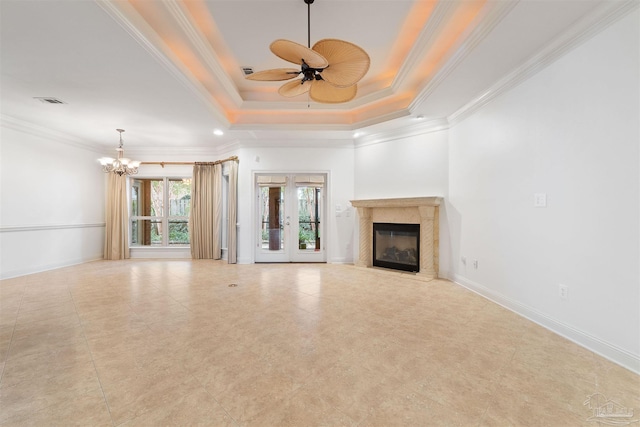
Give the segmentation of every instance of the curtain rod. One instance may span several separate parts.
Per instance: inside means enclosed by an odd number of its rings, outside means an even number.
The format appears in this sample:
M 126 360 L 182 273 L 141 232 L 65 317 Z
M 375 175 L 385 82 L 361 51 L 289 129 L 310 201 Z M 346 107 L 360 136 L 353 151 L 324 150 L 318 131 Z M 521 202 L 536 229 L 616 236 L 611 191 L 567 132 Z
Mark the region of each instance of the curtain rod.
M 212 162 L 141 162 L 141 164 L 148 165 L 161 165 L 162 169 L 167 165 L 193 165 L 197 164 L 202 165 L 213 165 L 223 163 L 229 161 L 234 161 L 239 162 L 238 156 L 231 156 L 229 158 Z

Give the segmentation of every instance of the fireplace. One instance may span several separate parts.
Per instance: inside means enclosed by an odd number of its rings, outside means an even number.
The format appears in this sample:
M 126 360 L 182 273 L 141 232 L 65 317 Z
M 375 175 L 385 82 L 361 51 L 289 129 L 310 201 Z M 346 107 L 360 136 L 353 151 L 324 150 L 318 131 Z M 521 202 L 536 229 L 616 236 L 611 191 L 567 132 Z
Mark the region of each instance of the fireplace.
M 412 272 L 417 272 L 421 269 L 419 263 L 420 257 L 420 224 L 380 223 L 373 223 L 373 266 Z
M 416 251 L 417 265 L 408 271 L 416 271 L 415 277 L 419 279 L 430 280 L 438 277 L 439 251 L 439 207 L 442 201 L 440 196 L 426 197 L 383 199 L 351 200 L 351 204 L 357 209 L 359 225 L 358 230 L 358 255 L 355 264 L 360 267 L 368 267 L 379 266 L 378 262 L 386 260 L 377 260 L 374 266 L 374 257 L 378 256 L 374 253 L 373 241 L 375 234 L 373 224 L 411 224 L 419 226 L 419 231 L 417 235 L 418 247 Z M 398 258 L 412 256 L 405 252 L 405 254 L 398 253 Z M 401 252 L 400 244 L 396 242 L 395 247 Z M 392 249 L 394 244 L 389 245 Z M 378 237 L 375 237 L 377 243 Z

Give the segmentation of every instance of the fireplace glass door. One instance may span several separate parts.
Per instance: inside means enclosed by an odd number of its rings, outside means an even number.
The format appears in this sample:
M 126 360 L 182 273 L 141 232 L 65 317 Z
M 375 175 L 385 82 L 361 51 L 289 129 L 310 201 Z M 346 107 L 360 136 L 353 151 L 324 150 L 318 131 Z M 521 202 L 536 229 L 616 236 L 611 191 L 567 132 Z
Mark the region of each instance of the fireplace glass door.
M 373 223 L 373 266 L 388 268 L 405 271 L 418 272 L 420 268 L 419 262 L 420 258 L 419 248 L 420 236 L 420 224 Z

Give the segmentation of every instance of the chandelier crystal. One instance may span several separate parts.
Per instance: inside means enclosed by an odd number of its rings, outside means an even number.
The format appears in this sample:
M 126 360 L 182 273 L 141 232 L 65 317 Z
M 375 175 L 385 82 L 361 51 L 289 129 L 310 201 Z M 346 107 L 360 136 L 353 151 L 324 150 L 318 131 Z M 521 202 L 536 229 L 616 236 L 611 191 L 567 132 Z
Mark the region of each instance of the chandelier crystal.
M 116 149 L 117 153 L 117 158 L 104 157 L 99 159 L 98 160 L 102 166 L 105 173 L 113 172 L 121 176 L 124 175 L 134 175 L 138 173 L 138 168 L 141 162 L 132 160 L 124 157 L 124 152 L 122 134 L 125 130 L 121 129 L 115 129 L 120 133 L 119 147 Z

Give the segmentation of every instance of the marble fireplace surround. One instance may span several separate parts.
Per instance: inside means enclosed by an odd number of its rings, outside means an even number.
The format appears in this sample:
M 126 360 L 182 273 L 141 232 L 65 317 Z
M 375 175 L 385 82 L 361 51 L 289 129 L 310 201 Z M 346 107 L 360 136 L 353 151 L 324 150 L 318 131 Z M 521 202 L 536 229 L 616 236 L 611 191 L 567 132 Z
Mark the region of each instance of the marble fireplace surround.
M 442 197 L 417 197 L 414 198 L 374 199 L 362 200 L 351 200 L 351 205 L 357 209 L 359 221 L 359 256 L 355 266 L 366 267 L 373 267 L 373 222 L 420 224 L 420 271 L 415 275 L 428 279 L 438 278 L 439 244 L 439 207 L 442 201 Z

